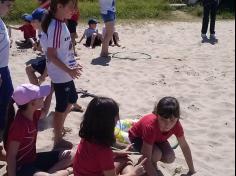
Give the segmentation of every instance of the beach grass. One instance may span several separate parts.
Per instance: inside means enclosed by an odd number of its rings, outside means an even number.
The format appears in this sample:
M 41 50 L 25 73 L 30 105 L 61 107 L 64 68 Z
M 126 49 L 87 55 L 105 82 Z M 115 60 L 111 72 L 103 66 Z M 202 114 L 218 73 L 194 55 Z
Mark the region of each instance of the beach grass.
M 181 18 L 176 18 L 171 12 L 176 10 L 180 10 L 188 15 L 190 15 L 194 18 L 202 16 L 202 6 L 198 5 L 192 6 L 187 6 L 183 8 L 179 9 L 174 8 L 169 6 L 169 3 L 180 3 L 184 0 L 145 0 L 147 1 L 139 0 L 117 0 L 117 18 L 120 20 L 144 20 L 146 19 L 169 20 L 173 19 L 174 20 L 178 19 L 181 20 Z M 20 21 L 20 17 L 25 13 L 29 13 L 33 11 L 37 6 L 36 0 L 15 0 L 15 4 L 11 12 L 6 19 L 7 21 L 19 23 Z M 94 18 L 101 19 L 99 8 L 98 0 L 80 0 L 79 3 L 80 12 L 81 16 L 80 17 L 81 21 L 86 21 L 90 18 Z M 218 16 L 219 15 L 218 19 L 231 19 L 235 18 L 234 12 L 225 10 L 219 10 Z

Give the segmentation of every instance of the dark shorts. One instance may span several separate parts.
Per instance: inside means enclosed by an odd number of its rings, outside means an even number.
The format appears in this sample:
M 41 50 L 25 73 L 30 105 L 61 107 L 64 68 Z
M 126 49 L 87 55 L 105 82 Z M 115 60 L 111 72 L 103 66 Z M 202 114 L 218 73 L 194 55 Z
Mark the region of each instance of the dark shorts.
M 67 22 L 67 26 L 69 30 L 70 33 L 76 33 L 76 28 L 78 24 L 76 21 L 72 20 L 68 20 Z
M 54 88 L 55 92 L 56 102 L 56 106 L 55 110 L 62 113 L 65 112 L 68 106 L 68 104 L 75 104 L 77 101 L 78 97 L 75 86 L 74 81 L 69 81 L 71 82 L 63 83 L 53 83 Z
M 42 59 L 44 60 L 40 60 L 39 62 L 31 64 L 32 68 L 36 71 L 42 75 L 44 73 L 46 66 L 46 59 Z
M 58 151 L 50 151 L 52 152 L 48 152 L 38 153 L 37 156 L 36 161 L 34 163 L 25 165 L 23 166 L 19 169 L 18 170 L 16 174 L 18 175 L 16 176 L 31 176 L 35 174 L 36 173 L 41 171 L 46 172 L 52 167 L 59 161 L 59 156 L 60 152 Z
M 141 153 L 143 142 L 144 141 L 140 138 L 133 138 L 135 139 L 130 139 L 130 141 L 133 145 L 133 147 L 136 151 Z M 168 141 L 163 141 L 165 142 L 157 143 L 153 144 L 155 145 L 161 149 L 161 150 L 165 152 L 165 150 L 169 150 L 173 151 Z
M 102 16 L 102 18 L 105 24 L 107 22 L 112 22 L 116 20 L 116 13 L 111 11 L 107 11 L 107 14 L 101 14 Z
M 94 43 L 92 47 L 101 46 L 102 42 L 96 35 L 96 37 Z M 88 37 L 86 41 L 86 45 L 85 43 L 86 47 L 90 47 L 91 43 L 92 37 Z

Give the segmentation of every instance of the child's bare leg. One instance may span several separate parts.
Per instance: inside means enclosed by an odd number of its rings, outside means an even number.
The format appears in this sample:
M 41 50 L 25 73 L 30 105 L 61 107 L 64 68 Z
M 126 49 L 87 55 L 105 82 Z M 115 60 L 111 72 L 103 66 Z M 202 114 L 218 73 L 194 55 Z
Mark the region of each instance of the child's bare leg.
M 93 48 L 95 40 L 97 36 L 96 32 L 95 34 L 94 32 L 91 38 L 91 41 L 90 48 Z
M 76 49 L 75 51 L 76 39 L 76 33 L 71 33 L 72 46 L 73 46 L 74 55 L 77 56 Z
M 132 163 L 132 161 L 127 157 L 118 157 L 117 159 L 116 157 L 114 163 L 116 171 L 117 174 L 124 173 L 122 174 L 128 173 L 129 170 L 127 170 L 131 167 L 128 167 L 127 169 L 123 169 L 125 168 L 128 166 L 132 166 L 133 168 Z
M 175 155 L 174 151 L 171 147 L 171 146 L 167 140 L 166 142 L 164 142 L 160 144 L 158 144 L 159 149 L 163 152 L 162 153 L 161 161 L 165 163 L 173 163 L 175 159 Z
M 117 32 L 114 32 L 113 36 L 114 42 L 115 45 L 119 47 L 122 46 L 118 43 L 119 39 L 119 36 Z
M 67 176 L 73 173 L 73 169 L 71 168 L 67 168 L 69 169 L 60 170 L 55 172 L 51 174 L 44 172 L 38 172 L 33 175 L 34 176 Z
M 115 22 L 113 21 L 111 22 L 109 22 L 105 23 L 106 32 L 105 35 L 102 45 L 102 48 L 100 56 L 104 57 L 102 56 L 107 57 L 108 55 L 108 53 L 109 43 L 112 38 L 114 32 Z
M 28 65 L 25 70 L 26 70 L 27 75 L 29 80 L 31 84 L 38 85 L 39 85 L 38 79 L 35 73 L 35 71 L 31 65 Z
M 56 110 L 54 117 L 54 136 L 55 134 L 54 141 L 54 145 L 55 147 L 61 143 L 59 142 L 62 142 L 63 131 L 64 127 L 64 123 L 67 116 L 71 109 L 72 105 L 73 104 L 69 104 L 67 107 L 66 111 L 64 112 L 57 112 Z M 72 147 L 70 142 L 70 145 L 68 142 L 68 147 Z

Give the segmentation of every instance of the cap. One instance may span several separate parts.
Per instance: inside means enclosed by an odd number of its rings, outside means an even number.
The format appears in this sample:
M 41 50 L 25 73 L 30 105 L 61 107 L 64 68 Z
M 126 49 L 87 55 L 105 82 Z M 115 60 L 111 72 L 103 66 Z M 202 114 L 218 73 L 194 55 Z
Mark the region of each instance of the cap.
M 29 15 L 25 16 L 25 19 L 29 21 L 37 20 L 41 21 L 44 15 L 47 11 L 46 9 L 41 8 L 37 8 L 37 9 L 33 11 L 31 15 Z
M 31 14 L 25 13 L 21 16 L 21 18 L 22 20 L 29 21 L 26 17 L 30 15 Z
M 13 100 L 15 101 L 17 105 L 24 105 L 28 103 L 33 100 L 45 97 L 49 95 L 51 90 L 51 87 L 48 85 L 42 86 L 38 86 L 31 84 L 23 84 L 19 86 L 15 89 L 15 90 L 12 96 Z
M 95 19 L 89 19 L 88 23 L 89 25 L 92 24 L 97 24 L 99 22 Z

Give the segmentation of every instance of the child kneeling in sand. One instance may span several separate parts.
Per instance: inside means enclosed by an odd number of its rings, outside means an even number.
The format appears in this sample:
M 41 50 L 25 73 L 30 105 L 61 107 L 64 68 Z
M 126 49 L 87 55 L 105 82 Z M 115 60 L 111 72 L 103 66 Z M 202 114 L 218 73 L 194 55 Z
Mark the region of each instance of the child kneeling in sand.
M 84 115 L 84 118 L 81 124 L 79 135 L 82 138 L 77 150 L 74 160 L 74 165 L 73 167 L 75 176 L 114 176 L 118 175 L 127 176 L 138 176 L 142 175 L 146 172 L 142 166 L 146 160 L 145 159 L 139 164 L 134 167 L 132 165 L 127 157 L 126 152 L 129 147 L 124 151 L 120 151 L 115 153 L 111 150 L 111 146 L 115 143 L 115 137 L 114 132 L 116 124 L 119 119 L 119 108 L 116 102 L 109 98 L 97 97 L 90 102 Z
M 102 34 L 99 33 L 97 27 L 97 22 L 98 24 L 97 20 L 93 19 L 90 19 L 88 22 L 89 28 L 87 28 L 84 32 L 84 33 L 79 42 L 80 44 L 81 42 L 84 38 L 86 38 L 86 42 L 85 46 L 87 47 L 94 48 L 97 46 L 101 46 L 102 40 Z
M 179 120 L 180 116 L 180 108 L 179 103 L 176 98 L 170 97 L 163 97 L 156 106 L 153 113 L 145 116 L 136 123 L 133 126 L 129 131 L 129 137 L 130 141 L 134 144 L 134 148 L 142 154 L 148 159 L 145 165 L 145 167 L 148 176 L 157 176 L 160 171 L 158 170 L 157 166 L 157 162 L 161 161 L 165 163 L 172 163 L 175 159 L 175 155 L 173 150 L 167 140 L 173 134 L 176 136 L 183 153 L 189 169 L 187 176 L 194 175 L 195 171 L 189 146 L 185 139 L 183 129 L 181 124 Z
M 46 115 L 43 108 L 44 101 L 44 97 L 48 96 L 51 90 L 51 86 L 38 86 L 30 84 L 24 84 L 17 87 L 14 92 L 12 96 L 19 108 L 14 120 L 10 126 L 8 133 L 7 143 L 6 144 L 8 171 L 8 176 L 38 176 L 36 175 L 45 176 L 49 173 L 58 176 L 66 176 L 72 172 L 72 168 L 66 170 L 65 168 L 71 165 L 72 158 L 70 150 L 62 151 L 53 151 L 41 153 L 36 153 L 36 143 L 38 127 L 38 121 Z M 12 120 L 12 117 L 7 118 Z

